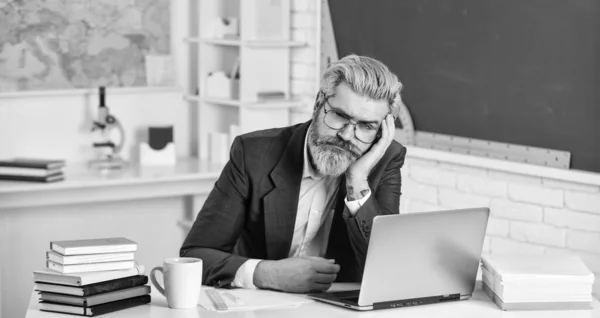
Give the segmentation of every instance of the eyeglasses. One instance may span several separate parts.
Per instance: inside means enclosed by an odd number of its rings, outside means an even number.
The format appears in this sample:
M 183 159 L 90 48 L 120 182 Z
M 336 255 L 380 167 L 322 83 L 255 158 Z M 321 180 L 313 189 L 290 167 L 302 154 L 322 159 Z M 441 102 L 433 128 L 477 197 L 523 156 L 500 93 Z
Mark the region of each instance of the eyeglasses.
M 323 104 L 324 116 L 323 121 L 326 126 L 337 131 L 343 129 L 349 124 L 354 126 L 354 135 L 356 139 L 363 143 L 369 144 L 374 142 L 376 138 L 380 137 L 380 130 L 379 132 L 380 125 L 375 125 L 367 123 L 356 122 L 345 115 L 336 111 L 329 103 L 327 99 L 323 101 L 331 108 L 328 111 Z

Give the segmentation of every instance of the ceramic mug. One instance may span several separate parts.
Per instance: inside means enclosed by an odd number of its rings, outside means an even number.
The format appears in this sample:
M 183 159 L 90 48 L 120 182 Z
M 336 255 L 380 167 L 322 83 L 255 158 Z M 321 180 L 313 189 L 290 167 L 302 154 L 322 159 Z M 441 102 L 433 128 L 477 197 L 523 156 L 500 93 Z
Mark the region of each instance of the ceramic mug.
M 153 268 L 150 272 L 150 279 L 155 288 L 163 295 L 167 298 L 168 307 L 176 309 L 184 309 L 196 307 L 200 296 L 202 281 L 203 263 L 201 259 L 184 257 L 178 258 L 169 258 L 164 260 L 163 265 Z M 161 272 L 163 276 L 164 288 L 160 285 L 156 279 L 156 274 L 157 270 Z

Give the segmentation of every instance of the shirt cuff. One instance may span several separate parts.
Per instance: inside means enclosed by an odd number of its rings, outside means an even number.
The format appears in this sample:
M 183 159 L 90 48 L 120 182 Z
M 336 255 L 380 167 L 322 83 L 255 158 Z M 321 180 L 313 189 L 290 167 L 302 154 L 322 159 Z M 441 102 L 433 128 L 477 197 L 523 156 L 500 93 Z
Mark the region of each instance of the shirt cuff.
M 344 201 L 349 211 L 354 216 L 357 212 L 364 204 L 369 198 L 371 194 L 371 193 L 370 189 L 369 192 L 362 199 L 350 201 L 347 200 L 347 195 L 344 199 Z
M 253 282 L 253 278 L 256 267 L 261 260 L 257 259 L 249 259 L 240 266 L 237 271 L 234 279 L 231 285 L 235 287 L 250 289 L 257 289 Z

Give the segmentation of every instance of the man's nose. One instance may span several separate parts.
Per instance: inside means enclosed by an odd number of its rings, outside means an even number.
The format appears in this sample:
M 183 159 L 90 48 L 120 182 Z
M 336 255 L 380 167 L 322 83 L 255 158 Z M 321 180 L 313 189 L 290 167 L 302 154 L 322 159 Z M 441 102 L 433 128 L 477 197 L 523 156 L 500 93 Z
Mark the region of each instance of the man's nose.
M 349 141 L 351 141 L 354 137 L 354 127 L 352 124 L 348 123 L 345 127 L 338 131 L 338 136 L 344 140 Z

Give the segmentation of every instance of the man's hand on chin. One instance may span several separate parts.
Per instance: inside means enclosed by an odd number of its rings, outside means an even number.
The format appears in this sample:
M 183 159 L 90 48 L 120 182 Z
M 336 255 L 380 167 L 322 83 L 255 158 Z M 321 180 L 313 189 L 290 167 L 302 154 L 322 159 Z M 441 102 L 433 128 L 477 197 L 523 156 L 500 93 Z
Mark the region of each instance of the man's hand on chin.
M 264 289 L 272 289 L 286 292 L 299 293 L 318 292 L 327 290 L 336 278 L 341 266 L 335 263 L 335 260 L 331 260 L 318 257 L 296 257 L 275 261 L 269 261 L 267 260 L 259 262 L 255 270 L 253 280 L 255 286 Z
M 382 123 L 382 135 L 380 139 L 372 145 L 372 147 L 353 163 L 350 166 L 346 172 L 346 177 L 347 197 L 348 201 L 360 200 L 370 191 L 367 179 L 369 174 L 385 153 L 393 140 L 395 131 L 394 117 L 390 114 L 388 114 Z

